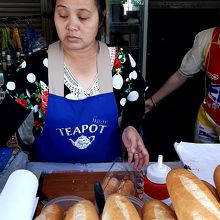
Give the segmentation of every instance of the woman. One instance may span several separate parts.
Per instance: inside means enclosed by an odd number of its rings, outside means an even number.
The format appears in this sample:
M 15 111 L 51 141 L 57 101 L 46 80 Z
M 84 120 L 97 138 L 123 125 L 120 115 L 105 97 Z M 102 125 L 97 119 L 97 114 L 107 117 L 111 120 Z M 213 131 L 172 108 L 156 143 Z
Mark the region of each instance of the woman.
M 31 144 L 35 138 L 35 160 L 49 162 L 62 162 L 81 163 L 113 161 L 117 157 L 121 155 L 121 138 L 128 153 L 128 163 L 135 159 L 135 168 L 139 169 L 148 163 L 149 157 L 142 140 L 136 129 L 142 117 L 144 110 L 144 83 L 135 62 L 130 55 L 124 53 L 122 49 L 114 47 L 107 47 L 107 45 L 96 40 L 97 35 L 105 17 L 105 0 L 56 0 L 54 19 L 59 41 L 49 46 L 48 50 L 39 51 L 31 55 L 26 61 L 21 64 L 20 69 L 16 74 L 14 79 L 6 83 L 5 93 L 6 97 L 0 107 L 0 111 L 5 113 L 4 121 L 0 126 L 0 139 L 2 143 L 8 139 L 14 130 L 18 129 L 19 138 L 26 144 Z M 121 121 L 122 136 L 120 133 L 117 122 Z M 13 108 L 13 115 L 7 111 Z

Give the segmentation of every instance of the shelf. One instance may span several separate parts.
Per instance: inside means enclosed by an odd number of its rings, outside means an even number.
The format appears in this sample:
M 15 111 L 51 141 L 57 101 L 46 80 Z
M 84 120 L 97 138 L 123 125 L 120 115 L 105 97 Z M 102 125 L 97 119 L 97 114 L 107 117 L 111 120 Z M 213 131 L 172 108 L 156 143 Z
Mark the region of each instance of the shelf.
M 145 45 L 145 40 L 144 36 L 146 35 L 147 21 L 145 13 L 147 12 L 147 6 L 143 0 L 144 5 L 136 6 L 132 5 L 128 5 L 128 1 L 124 1 L 127 3 L 122 5 L 122 1 L 108 1 L 106 0 L 107 6 L 106 29 L 105 34 L 105 38 L 106 42 L 110 45 L 115 45 L 123 48 L 126 52 L 130 53 L 141 68 L 141 70 L 145 70 L 145 50 L 142 48 L 146 47 Z

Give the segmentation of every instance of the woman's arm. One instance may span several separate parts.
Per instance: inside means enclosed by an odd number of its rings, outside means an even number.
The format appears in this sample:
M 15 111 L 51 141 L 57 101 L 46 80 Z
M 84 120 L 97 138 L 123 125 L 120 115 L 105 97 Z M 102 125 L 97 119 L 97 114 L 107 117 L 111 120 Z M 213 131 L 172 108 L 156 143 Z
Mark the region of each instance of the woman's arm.
M 146 85 L 141 73 L 133 57 L 129 54 L 124 53 L 123 49 L 116 49 L 116 56 L 115 61 L 113 67 L 113 80 L 116 75 L 117 80 L 121 80 L 121 87 L 114 86 L 114 79 L 113 82 L 114 92 L 116 99 L 118 110 L 119 118 L 121 118 L 121 128 L 123 129 L 128 126 L 132 126 L 138 129 L 142 121 L 144 113 L 144 97 L 145 89 Z
M 157 103 L 158 103 L 165 97 L 184 84 L 187 81 L 188 77 L 180 73 L 178 69 L 163 85 L 160 89 L 149 98 L 145 101 L 145 113 L 149 112 L 153 107 L 157 105 Z
M 13 76 L 9 80 L 4 83 L 3 89 L 5 93 L 5 98 L 0 106 L 0 144 L 4 144 L 10 138 L 13 133 L 18 131 L 19 128 L 30 114 L 31 111 L 33 111 L 35 116 L 35 126 L 37 126 L 38 117 L 41 121 L 43 117 L 41 109 L 42 97 L 42 83 L 47 81 L 47 66 L 46 68 L 43 61 L 47 58 L 47 54 L 46 50 L 42 50 L 34 53 L 21 63 L 17 71 L 15 71 Z M 24 130 L 24 134 L 27 134 L 28 130 Z M 27 125 L 33 127 L 34 127 L 33 121 L 31 125 Z
M 153 107 L 165 97 L 171 93 L 182 85 L 186 82 L 187 78 L 192 77 L 198 72 L 201 70 L 205 70 L 204 63 L 206 51 L 211 40 L 212 34 L 214 28 L 209 28 L 211 29 L 207 29 L 200 32 L 195 36 L 192 48 L 187 52 L 183 58 L 180 68 L 167 80 L 161 88 L 148 99 L 145 102 L 145 113 L 149 112 Z
M 140 169 L 149 162 L 149 156 L 148 152 L 140 135 L 138 131 L 141 125 L 143 119 L 144 111 L 144 96 L 146 84 L 145 83 L 141 73 L 135 61 L 132 56 L 123 52 L 123 50 L 117 50 L 116 59 L 113 68 L 113 79 L 116 75 L 118 80 L 122 80 L 117 82 L 117 86 L 119 85 L 118 82 L 123 82 L 119 88 L 114 87 L 114 79 L 113 82 L 114 91 L 118 108 L 119 115 L 122 119 L 121 127 L 122 131 L 122 140 L 128 154 L 128 162 L 130 163 L 134 159 L 134 169 Z

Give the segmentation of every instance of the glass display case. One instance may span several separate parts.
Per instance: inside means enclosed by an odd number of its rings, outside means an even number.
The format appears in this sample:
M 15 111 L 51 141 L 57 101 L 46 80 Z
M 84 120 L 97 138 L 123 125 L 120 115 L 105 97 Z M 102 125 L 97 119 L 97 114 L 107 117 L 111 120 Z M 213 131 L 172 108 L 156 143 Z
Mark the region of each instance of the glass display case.
M 123 47 L 125 51 L 130 53 L 134 57 L 138 64 L 144 76 L 145 74 L 146 55 L 147 33 L 147 1 L 143 0 L 107 0 L 107 9 L 105 41 L 112 46 L 116 45 L 117 46 Z

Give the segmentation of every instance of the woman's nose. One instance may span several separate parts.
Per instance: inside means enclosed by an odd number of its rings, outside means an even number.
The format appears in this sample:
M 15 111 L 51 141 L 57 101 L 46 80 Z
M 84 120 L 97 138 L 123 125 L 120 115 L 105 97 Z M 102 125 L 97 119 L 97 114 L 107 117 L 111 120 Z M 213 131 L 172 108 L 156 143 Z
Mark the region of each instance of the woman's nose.
M 67 30 L 70 31 L 75 31 L 79 29 L 78 21 L 76 19 L 72 18 L 73 19 L 70 19 L 67 26 Z

